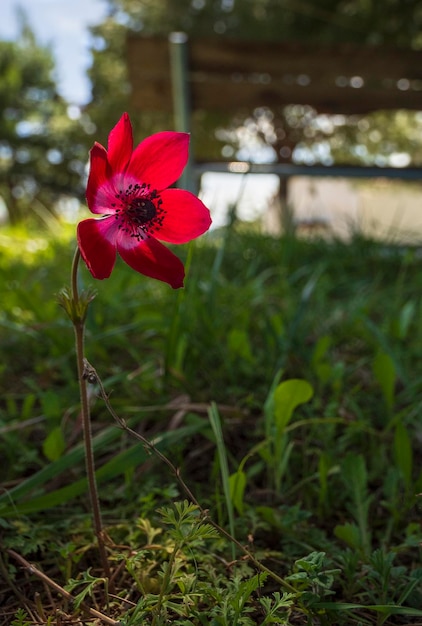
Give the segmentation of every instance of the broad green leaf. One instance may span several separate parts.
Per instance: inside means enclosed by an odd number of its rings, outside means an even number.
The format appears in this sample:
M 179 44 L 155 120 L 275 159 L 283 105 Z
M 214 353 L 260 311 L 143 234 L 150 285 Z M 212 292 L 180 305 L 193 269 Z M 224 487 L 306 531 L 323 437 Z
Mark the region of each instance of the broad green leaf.
M 277 435 L 280 436 L 290 421 L 294 411 L 298 406 L 309 401 L 312 397 L 313 393 L 313 388 L 306 380 L 298 379 L 290 379 L 279 384 L 275 390 L 274 395 L 274 413 Z
M 33 393 L 29 393 L 25 396 L 22 407 L 20 418 L 23 420 L 30 419 L 33 415 L 33 408 L 35 404 L 36 400 L 36 395 Z
M 60 395 L 53 391 L 49 390 L 42 394 L 41 399 L 42 411 L 46 418 L 56 424 L 60 415 L 61 417 L 62 408 Z
M 43 452 L 47 459 L 51 461 L 55 461 L 59 459 L 63 454 L 65 450 L 66 446 L 62 430 L 60 426 L 53 428 L 44 441 L 43 446 Z
M 266 433 L 266 437 L 269 438 L 273 432 L 274 420 L 274 410 L 275 400 L 274 402 L 275 391 L 279 384 L 283 373 L 283 369 L 279 369 L 274 376 L 272 381 L 266 398 L 264 404 L 265 426 Z
M 237 472 L 229 476 L 229 480 L 230 496 L 233 503 L 239 515 L 242 515 L 244 507 L 243 504 L 243 498 L 247 480 L 246 475 L 242 470 L 238 470 Z
M 376 355 L 373 362 L 373 373 L 380 386 L 387 406 L 389 410 L 392 410 L 394 402 L 394 396 L 396 377 L 396 370 L 392 357 L 385 352 L 379 351 Z
M 351 453 L 345 457 L 341 463 L 341 470 L 343 481 L 349 492 L 353 495 L 353 499 L 357 501 L 365 497 L 367 492 L 367 473 L 364 455 Z
M 295 566 L 298 568 L 308 572 L 320 571 L 323 567 L 326 554 L 325 552 L 318 552 L 314 551 L 305 557 L 295 561 Z
M 230 331 L 227 340 L 227 344 L 230 356 L 235 359 L 242 359 L 249 362 L 253 362 L 253 357 L 250 344 L 249 338 L 247 333 L 244 329 L 235 328 Z
M 407 337 L 410 325 L 414 317 L 416 310 L 416 304 L 414 300 L 410 300 L 403 306 L 400 312 L 398 328 L 399 332 L 399 338 L 404 339 Z
M 359 529 L 357 525 L 353 523 L 346 523 L 342 525 L 337 525 L 334 529 L 334 533 L 336 537 L 344 541 L 347 545 L 353 549 L 361 549 L 361 540 L 360 533 Z
M 324 359 L 328 351 L 332 344 L 332 337 L 329 335 L 322 335 L 318 340 L 315 345 L 312 357 L 312 363 L 314 364 Z
M 359 547 L 367 553 L 370 548 L 370 529 L 368 521 L 370 501 L 374 497 L 369 494 L 368 485 L 368 479 L 365 458 L 360 454 L 349 453 L 345 458 L 341 464 L 341 475 L 346 490 L 350 497 L 350 501 L 346 504 L 349 510 L 354 519 L 357 523 L 360 537 L 359 542 Z

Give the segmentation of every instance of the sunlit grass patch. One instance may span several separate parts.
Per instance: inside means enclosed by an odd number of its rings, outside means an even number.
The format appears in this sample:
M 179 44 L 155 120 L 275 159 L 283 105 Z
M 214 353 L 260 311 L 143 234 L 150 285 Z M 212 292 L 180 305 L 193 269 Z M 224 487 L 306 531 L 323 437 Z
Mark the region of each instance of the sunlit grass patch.
M 15 260 L 29 266 L 40 264 L 44 260 L 54 258 L 57 252 L 58 247 L 74 241 L 75 226 L 56 220 L 52 229 L 36 227 L 32 230 L 27 227 L 21 226 L 7 227 L 3 226 L 0 232 L 0 259 L 4 268 L 9 263 Z

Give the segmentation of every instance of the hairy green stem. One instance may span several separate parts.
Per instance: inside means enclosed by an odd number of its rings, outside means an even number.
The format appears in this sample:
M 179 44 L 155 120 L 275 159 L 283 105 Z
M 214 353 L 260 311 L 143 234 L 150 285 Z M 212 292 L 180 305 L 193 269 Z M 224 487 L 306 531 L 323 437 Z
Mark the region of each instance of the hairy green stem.
M 87 388 L 85 366 L 84 347 L 85 325 L 85 315 L 76 313 L 72 321 L 74 327 L 78 377 L 79 386 L 85 450 L 85 459 L 88 484 L 94 527 L 94 531 L 97 539 L 101 562 L 105 575 L 110 578 L 111 572 L 104 540 L 103 526 L 95 473 L 95 468 L 90 410 Z M 75 313 L 80 310 L 80 300 L 77 276 L 80 253 L 77 247 L 72 264 L 71 283 L 71 294 Z

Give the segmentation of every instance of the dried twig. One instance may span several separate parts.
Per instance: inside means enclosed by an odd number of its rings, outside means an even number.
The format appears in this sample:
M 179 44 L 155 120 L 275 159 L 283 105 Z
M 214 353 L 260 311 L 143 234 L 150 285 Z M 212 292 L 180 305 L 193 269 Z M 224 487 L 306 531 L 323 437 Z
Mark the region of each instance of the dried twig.
M 31 574 L 33 574 L 58 593 L 73 603 L 75 599 L 71 594 L 32 564 L 19 554 L 11 549 L 6 550 L 10 556 L 17 561 Z M 80 606 L 82 610 L 90 614 L 91 616 L 99 619 L 110 626 L 119 626 L 119 622 L 88 606 L 83 602 L 81 602 Z

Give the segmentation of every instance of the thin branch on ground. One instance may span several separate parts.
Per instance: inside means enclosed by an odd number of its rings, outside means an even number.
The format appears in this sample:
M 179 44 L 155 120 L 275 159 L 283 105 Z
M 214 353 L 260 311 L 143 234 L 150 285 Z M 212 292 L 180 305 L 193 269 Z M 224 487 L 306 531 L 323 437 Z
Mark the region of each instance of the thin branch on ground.
M 41 571 L 38 568 L 12 549 L 8 549 L 7 552 L 11 557 L 17 561 L 31 574 L 35 575 L 52 589 L 73 603 L 75 600 L 74 596 Z M 120 622 L 115 620 L 92 608 L 87 606 L 85 602 L 80 602 L 80 608 L 91 615 L 91 616 L 99 619 L 110 626 L 118 626 Z

